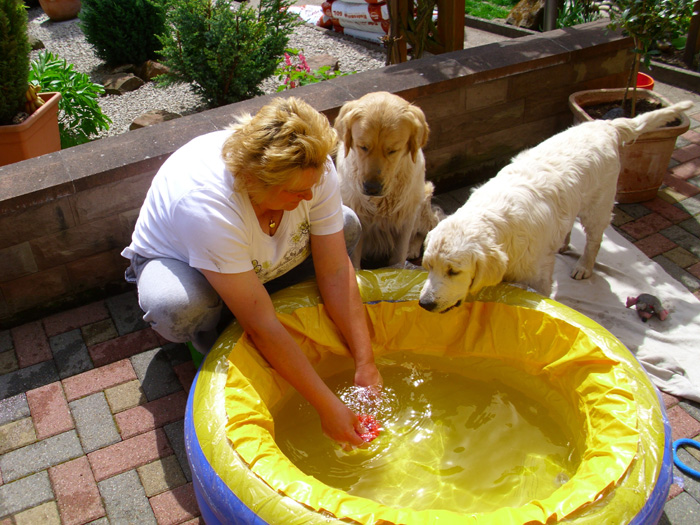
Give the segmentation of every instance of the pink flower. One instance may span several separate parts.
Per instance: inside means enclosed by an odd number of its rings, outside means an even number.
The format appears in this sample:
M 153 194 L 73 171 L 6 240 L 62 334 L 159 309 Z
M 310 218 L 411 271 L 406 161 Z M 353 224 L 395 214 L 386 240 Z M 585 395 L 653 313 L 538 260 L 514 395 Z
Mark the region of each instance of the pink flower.
M 302 70 L 307 72 L 311 71 L 309 66 L 306 60 L 304 55 L 300 52 L 298 56 L 302 66 L 304 68 L 299 70 L 301 71 Z

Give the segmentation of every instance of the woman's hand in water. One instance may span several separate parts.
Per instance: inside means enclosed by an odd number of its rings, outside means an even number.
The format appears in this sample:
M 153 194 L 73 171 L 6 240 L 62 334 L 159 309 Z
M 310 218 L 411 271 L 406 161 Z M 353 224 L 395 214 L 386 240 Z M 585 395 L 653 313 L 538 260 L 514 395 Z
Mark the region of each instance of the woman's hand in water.
M 346 444 L 352 447 L 362 445 L 364 442 L 360 435 L 365 432 L 365 428 L 354 413 L 344 404 L 340 400 L 336 398 L 336 402 L 319 413 L 321 420 L 322 429 L 325 435 L 338 442 L 346 448 Z
M 372 387 L 376 389 L 380 389 L 382 384 L 382 378 L 374 361 L 363 364 L 357 365 L 355 370 L 354 381 L 355 385 L 362 387 Z

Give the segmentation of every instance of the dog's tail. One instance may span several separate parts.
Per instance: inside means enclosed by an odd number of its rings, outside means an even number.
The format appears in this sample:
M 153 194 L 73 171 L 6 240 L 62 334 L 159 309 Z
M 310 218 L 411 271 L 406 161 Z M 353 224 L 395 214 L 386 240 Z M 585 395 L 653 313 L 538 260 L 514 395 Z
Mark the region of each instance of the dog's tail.
M 674 120 L 680 116 L 682 112 L 692 107 L 692 101 L 685 101 L 653 111 L 642 114 L 634 118 L 619 118 L 609 121 L 618 131 L 621 143 L 626 142 L 634 141 L 643 133 L 657 129 Z

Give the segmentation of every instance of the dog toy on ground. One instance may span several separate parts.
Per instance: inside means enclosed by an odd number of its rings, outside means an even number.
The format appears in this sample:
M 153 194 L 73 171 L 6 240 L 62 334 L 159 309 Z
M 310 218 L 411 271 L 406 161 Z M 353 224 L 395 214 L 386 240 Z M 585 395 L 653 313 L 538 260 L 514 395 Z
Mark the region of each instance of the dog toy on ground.
M 659 319 L 663 321 L 667 318 L 669 314 L 668 310 L 664 309 L 660 300 L 654 296 L 650 294 L 643 293 L 636 297 L 631 296 L 627 298 L 626 307 L 628 308 L 635 306 L 638 315 L 643 322 L 647 322 L 655 314 Z

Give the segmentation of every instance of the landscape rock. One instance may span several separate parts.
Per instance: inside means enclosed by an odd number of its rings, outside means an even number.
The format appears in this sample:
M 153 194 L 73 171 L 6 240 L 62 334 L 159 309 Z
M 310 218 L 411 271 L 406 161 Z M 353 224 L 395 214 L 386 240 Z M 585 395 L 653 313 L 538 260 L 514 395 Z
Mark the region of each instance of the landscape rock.
M 329 54 L 320 54 L 309 57 L 306 58 L 307 63 L 312 71 L 316 71 L 322 67 L 326 66 L 330 67 L 330 71 L 337 71 L 339 68 L 339 59 Z
M 170 71 L 168 67 L 158 62 L 152 60 L 148 60 L 141 65 L 135 73 L 139 77 L 146 82 L 148 82 L 152 80 L 159 75 L 166 74 Z
M 28 40 L 30 45 L 30 49 L 33 51 L 44 49 L 45 49 L 45 44 L 40 39 L 35 37 L 31 35 L 28 35 Z
M 164 110 L 151 110 L 137 117 L 131 124 L 129 128 L 131 130 L 142 128 L 181 117 L 182 115 Z
M 121 95 L 127 92 L 134 91 L 136 90 L 145 84 L 143 80 L 131 73 L 118 73 L 108 75 L 103 79 L 103 83 L 106 95 Z
M 542 24 L 544 19 L 545 0 L 521 0 L 511 10 L 506 20 L 507 24 L 527 29 L 538 30 Z

